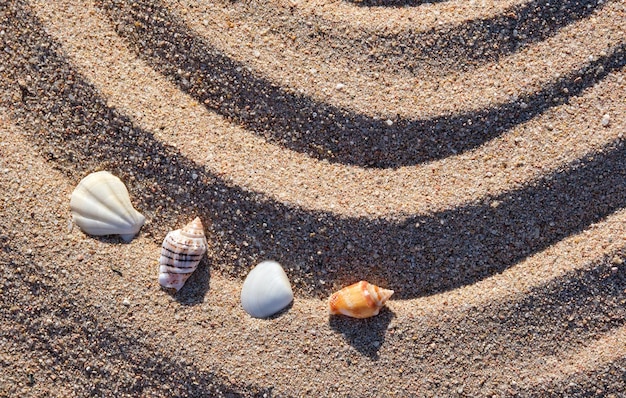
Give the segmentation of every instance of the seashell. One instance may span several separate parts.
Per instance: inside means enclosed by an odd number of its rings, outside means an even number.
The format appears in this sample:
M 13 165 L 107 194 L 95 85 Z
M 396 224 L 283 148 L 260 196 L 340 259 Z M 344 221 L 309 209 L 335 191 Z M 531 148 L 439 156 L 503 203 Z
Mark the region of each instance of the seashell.
M 241 295 L 242 306 L 247 313 L 253 317 L 258 318 L 265 318 L 275 314 L 289 305 L 293 300 L 293 294 L 289 280 L 285 272 L 280 264 L 274 261 L 263 261 L 250 271 L 243 284 Z
M 90 174 L 81 180 L 71 195 L 70 205 L 73 215 L 73 219 L 83 232 L 90 235 L 120 235 L 125 242 L 131 241 L 145 222 L 145 217 L 132 206 L 127 188 L 121 180 L 107 171 L 101 171 Z
M 356 318 L 365 318 L 375 316 L 395 291 L 384 289 L 365 281 L 361 281 L 344 288 L 332 294 L 329 299 L 329 310 L 332 315 L 341 314 Z
M 177 291 L 181 289 L 187 280 L 196 269 L 204 254 L 206 253 L 208 245 L 200 218 L 196 217 L 194 220 L 181 229 L 169 232 L 166 236 L 163 242 L 159 262 L 159 282 L 162 287 L 167 288 L 172 288 Z

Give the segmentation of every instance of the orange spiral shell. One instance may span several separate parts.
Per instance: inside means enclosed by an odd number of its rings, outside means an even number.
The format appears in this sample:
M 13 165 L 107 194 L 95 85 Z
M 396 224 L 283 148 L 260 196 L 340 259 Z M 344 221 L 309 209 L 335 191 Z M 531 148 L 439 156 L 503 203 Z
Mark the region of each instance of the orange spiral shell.
M 393 290 L 384 289 L 365 281 L 361 281 L 346 287 L 332 294 L 329 299 L 329 312 L 334 315 L 341 314 L 356 318 L 366 318 L 377 315 L 386 302 L 394 292 Z

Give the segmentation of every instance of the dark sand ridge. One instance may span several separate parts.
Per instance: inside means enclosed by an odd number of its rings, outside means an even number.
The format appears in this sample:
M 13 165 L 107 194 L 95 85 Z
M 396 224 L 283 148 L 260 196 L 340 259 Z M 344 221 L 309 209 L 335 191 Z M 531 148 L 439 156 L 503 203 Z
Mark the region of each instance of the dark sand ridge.
M 4 195 L 3 248 L 10 255 L 3 260 L 5 292 L 19 287 L 22 293 L 3 297 L 9 301 L 23 300 L 21 305 L 1 306 L 4 319 L 23 322 L 2 330 L 2 342 L 18 340 L 17 352 L 49 353 L 50 365 L 14 355 L 9 363 L 12 374 L 3 376 L 2 387 L 35 395 L 54 385 L 53 374 L 66 391 L 149 393 L 164 395 L 169 382 L 182 393 L 217 390 L 252 395 L 270 390 L 279 395 L 345 396 L 349 392 L 357 396 L 404 395 L 416 390 L 425 395 L 511 395 L 518 390 L 523 395 L 542 396 L 551 388 L 576 394 L 597 390 L 606 394 L 624 387 L 619 371 L 624 348 L 614 345 L 623 335 L 623 291 L 624 207 L 619 189 L 624 180 L 623 139 L 606 139 L 604 149 L 573 162 L 565 162 L 551 175 L 481 204 L 462 205 L 434 215 L 407 218 L 411 224 L 418 219 L 437 234 L 414 235 L 427 244 L 451 232 L 432 224 L 447 215 L 470 223 L 471 232 L 493 226 L 493 232 L 522 234 L 524 226 L 504 224 L 506 210 L 524 222 L 535 219 L 548 223 L 534 242 L 531 256 L 500 274 L 473 282 L 461 289 L 424 298 L 395 302 L 377 318 L 363 322 L 325 318 L 323 302 L 299 297 L 291 310 L 268 322 L 248 319 L 237 304 L 238 279 L 226 280 L 220 275 L 231 246 L 244 245 L 228 233 L 231 229 L 256 236 L 254 213 L 277 222 L 267 227 L 292 250 L 290 239 L 304 239 L 290 224 L 337 228 L 325 243 L 332 253 L 341 253 L 342 236 L 403 224 L 387 220 L 362 221 L 360 229 L 349 229 L 357 219 L 336 216 L 332 213 L 300 210 L 222 182 L 193 159 L 160 142 L 122 113 L 107 106 L 108 101 L 57 52 L 56 44 L 38 29 L 39 21 L 21 13 L 17 27 L 3 26 L 7 69 L 2 69 L 2 99 L 10 122 L 3 120 L 2 125 L 20 124 L 3 135 L 3 186 L 10 187 Z M 139 208 L 149 209 L 152 222 L 131 245 L 118 245 L 116 238 L 92 239 L 75 230 L 66 237 L 67 195 L 84 172 L 109 165 L 127 180 Z M 185 213 L 195 205 L 210 206 L 219 214 L 211 230 L 216 236 L 214 251 L 185 293 L 171 299 L 154 287 L 155 257 L 162 232 L 186 218 Z M 499 280 L 514 287 L 525 271 L 575 266 L 552 282 L 540 276 L 517 296 L 484 288 L 485 300 L 472 305 L 471 291 Z M 550 212 L 565 201 L 566 210 L 583 212 L 583 220 L 568 220 L 561 231 L 550 231 L 549 220 L 562 220 Z M 47 272 L 64 276 L 54 283 L 55 295 L 42 288 L 40 278 Z M 394 250 L 392 240 L 404 234 L 396 229 L 385 247 L 381 243 L 381 261 Z M 123 358 L 115 378 L 104 357 Z M 494 238 L 492 249 L 507 249 L 505 238 Z M 192 201 L 217 188 L 215 199 Z M 611 113 L 613 124 L 621 125 L 619 110 Z M 453 236 L 448 247 L 466 238 L 461 233 Z M 574 255 L 579 256 L 576 264 L 560 264 Z M 60 311 L 47 318 L 38 317 L 54 308 Z M 295 374 L 304 381 L 299 387 L 291 383 Z M 192 173 L 197 172 L 200 187 L 194 188 Z M 620 87 L 613 73 L 605 80 Z M 245 269 L 257 259 L 251 258 L 240 265 Z M 130 306 L 120 305 L 123 297 L 130 297 Z M 593 362 L 598 351 L 604 355 L 600 362 Z M 448 296 L 458 303 L 448 309 Z M 261 240 L 261 249 L 275 243 Z M 473 211 L 478 219 L 462 218 Z M 514 205 L 516 195 L 522 197 L 521 205 Z M 450 231 L 462 231 L 454 221 Z M 437 310 L 429 311 L 428 303 L 435 303 Z M 316 245 L 320 236 L 307 237 Z M 95 335 L 92 345 L 82 342 Z M 370 249 L 358 245 L 355 253 Z M 479 221 L 483 215 L 495 220 Z M 126 327 L 130 338 L 122 339 Z M 480 249 L 477 239 L 470 244 Z M 177 369 L 165 374 L 160 369 Z
M 476 13 L 481 7 L 471 7 L 463 14 L 457 12 L 449 16 L 443 15 L 436 24 L 432 21 L 424 27 L 427 12 L 422 7 L 419 15 L 405 16 L 414 22 L 400 27 L 394 26 L 401 18 L 387 18 L 385 26 L 379 29 L 370 29 L 371 20 L 366 24 L 359 20 L 358 26 L 354 26 L 354 19 L 333 20 L 333 15 L 326 19 L 322 8 L 317 8 L 313 11 L 301 2 L 275 2 L 271 4 L 253 1 L 239 2 L 234 5 L 230 2 L 188 1 L 174 1 L 170 4 L 176 9 L 184 4 L 181 15 L 205 14 L 199 21 L 210 30 L 212 25 L 220 32 L 228 32 L 238 37 L 246 39 L 254 48 L 265 49 L 265 35 L 273 35 L 299 54 L 318 54 L 324 58 L 345 59 L 352 70 L 368 73 L 371 69 L 363 70 L 364 65 L 374 67 L 376 72 L 382 73 L 406 71 L 421 77 L 447 73 L 454 69 L 470 69 L 484 63 L 498 60 L 520 50 L 529 45 L 540 42 L 558 33 L 561 28 L 587 17 L 607 2 L 600 1 L 583 2 L 576 0 L 563 0 L 557 1 L 537 0 L 506 4 L 498 3 L 496 15 Z M 439 15 L 451 6 L 448 1 L 438 6 L 430 5 Z M 463 15 L 463 21 L 454 21 L 451 17 Z M 294 41 L 294 37 L 306 37 L 307 40 Z M 206 18 L 206 10 L 210 10 L 211 20 Z M 322 44 L 325 50 L 322 55 L 320 49 Z M 220 25 L 218 17 L 224 22 Z
M 441 211 L 482 197 L 495 196 L 508 189 L 513 189 L 542 175 L 603 147 L 621 135 L 620 110 L 613 105 L 623 97 L 622 74 L 613 75 L 580 97 L 570 97 L 568 104 L 556 105 L 531 121 L 518 125 L 498 138 L 469 153 L 450 157 L 437 162 L 394 170 L 364 169 L 320 162 L 294 152 L 284 151 L 202 109 L 201 105 L 179 92 L 159 75 L 135 58 L 120 40 L 114 40 L 115 33 L 97 17 L 98 10 L 59 4 L 55 8 L 48 4 L 41 10 L 66 46 L 68 52 L 78 54 L 73 58 L 83 72 L 108 98 L 107 102 L 133 116 L 133 120 L 160 140 L 176 147 L 184 154 L 234 183 L 308 209 L 330 211 L 348 216 L 404 217 L 408 215 Z M 87 24 L 99 28 L 106 39 L 105 45 L 95 36 L 83 32 L 79 27 Z M 597 124 L 606 112 L 613 116 L 612 124 L 598 131 Z M 50 8 L 64 17 L 55 19 Z M 458 190 L 459 185 L 466 186 L 467 190 Z
M 386 311 L 376 323 L 382 323 L 383 329 L 376 329 L 375 325 L 369 324 L 370 330 L 364 333 L 359 326 L 353 323 L 336 319 L 330 321 L 330 326 L 340 332 L 356 349 L 369 356 L 378 357 L 377 351 L 372 348 L 371 339 L 388 342 L 390 338 L 395 339 L 412 341 L 410 336 L 423 336 L 432 339 L 431 344 L 420 345 L 420 350 L 416 351 L 414 346 L 410 351 L 416 355 L 409 358 L 416 361 L 426 358 L 433 359 L 440 355 L 448 355 L 438 348 L 442 345 L 451 345 L 455 353 L 464 345 L 461 340 L 459 347 L 451 340 L 458 340 L 457 332 L 463 329 L 468 322 L 474 324 L 473 329 L 479 332 L 476 336 L 482 336 L 487 330 L 480 331 L 480 327 L 485 327 L 489 331 L 483 336 L 490 336 L 487 341 L 481 340 L 482 348 L 490 356 L 498 357 L 498 363 L 503 364 L 501 359 L 511 355 L 522 359 L 532 357 L 532 355 L 523 355 L 518 351 L 499 350 L 494 348 L 503 345 L 499 343 L 500 333 L 495 333 L 495 327 L 502 323 L 509 326 L 514 322 L 516 327 L 511 329 L 514 334 L 511 341 L 517 341 L 524 336 L 534 342 L 527 347 L 541 348 L 548 350 L 554 354 L 557 347 L 562 348 L 566 346 L 563 341 L 572 338 L 579 338 L 584 334 L 598 328 L 595 333 L 600 333 L 612 324 L 619 325 L 623 310 L 619 299 L 623 293 L 623 277 L 612 269 L 613 265 L 607 261 L 600 258 L 597 264 L 590 264 L 590 271 L 578 270 L 563 278 L 559 278 L 546 287 L 520 300 L 498 304 L 493 312 L 489 310 L 489 306 L 475 309 L 476 313 L 472 313 L 472 308 L 465 306 L 458 307 L 458 311 L 446 311 L 442 314 L 436 312 L 426 316 L 418 313 L 420 321 L 417 327 L 413 318 L 409 319 L 404 318 L 409 314 L 404 311 L 411 311 L 410 307 L 403 309 L 401 305 L 396 310 L 395 316 L 402 320 L 391 327 L 392 332 L 385 339 L 384 335 L 390 332 L 383 327 L 391 321 L 390 313 Z M 239 317 L 246 319 L 240 309 L 233 314 L 229 308 L 235 308 L 237 303 L 233 297 L 226 298 L 220 295 L 226 295 L 230 293 L 222 283 L 211 282 L 211 299 L 202 304 L 203 312 L 196 307 L 190 307 L 190 311 L 173 311 L 174 315 L 183 313 L 183 317 L 176 316 L 174 323 L 171 327 L 165 326 L 171 321 L 173 308 L 163 304 L 163 295 L 159 298 L 157 289 L 148 281 L 155 276 L 148 266 L 155 261 L 144 253 L 139 254 L 144 258 L 134 263 L 123 265 L 129 255 L 137 259 L 137 250 L 130 245 L 114 245 L 115 239 L 101 242 L 95 241 L 78 233 L 69 242 L 62 234 L 66 224 L 62 222 L 55 228 L 61 232 L 55 240 L 61 242 L 48 242 L 55 243 L 57 249 L 53 255 L 58 257 L 58 253 L 63 253 L 68 257 L 74 259 L 86 252 L 95 252 L 92 259 L 86 259 L 76 263 L 76 268 L 70 269 L 71 273 L 64 273 L 72 276 L 73 288 L 80 288 L 87 291 L 92 300 L 92 305 L 108 307 L 114 304 L 105 298 L 112 295 L 116 297 L 122 294 L 132 295 L 132 301 L 147 302 L 146 307 L 136 309 L 137 314 L 131 316 L 129 320 L 139 324 L 144 324 L 139 320 L 153 311 L 144 309 L 152 307 L 152 302 L 155 306 L 152 322 L 160 322 L 162 330 L 167 331 L 164 341 L 159 342 L 166 348 L 175 343 L 174 338 L 184 338 L 189 346 L 193 346 L 206 344 L 206 323 L 220 322 L 215 320 L 215 316 Z M 280 327 L 281 345 L 292 347 L 295 352 L 299 352 L 296 341 L 285 342 L 284 335 L 289 336 L 291 340 L 296 338 L 296 330 L 290 330 L 285 323 L 292 324 L 288 317 L 303 313 L 314 320 L 312 327 L 319 328 L 322 320 L 301 308 L 295 307 L 295 314 L 285 315 L 281 319 L 285 322 L 279 322 Z M 46 220 L 46 211 L 54 220 L 65 211 L 63 201 L 58 198 L 59 190 L 51 189 L 49 193 L 57 198 L 49 202 L 54 204 L 55 211 L 48 211 L 43 205 L 36 215 L 32 218 L 39 227 L 54 224 L 50 220 Z M 168 330 L 176 330 L 180 327 L 175 324 L 186 317 L 196 316 L 200 314 L 201 321 L 188 320 L 191 327 L 198 322 L 202 325 L 198 333 L 187 333 L 188 324 L 182 336 L 171 336 Z M 542 314 L 544 320 L 549 321 L 552 315 L 554 322 L 550 321 L 554 333 L 559 336 L 559 340 L 552 338 L 544 338 L 545 330 L 540 333 L 533 332 L 539 327 L 537 318 L 535 314 Z M 29 191 L 36 198 L 38 193 L 36 180 L 42 171 L 28 165 L 31 172 L 40 172 L 30 174 L 31 180 L 22 178 L 19 185 L 30 187 Z M 605 305 L 592 298 L 597 296 L 602 289 L 602 296 L 607 294 L 606 288 L 610 296 L 614 294 L 616 302 Z M 16 249 L 15 251 L 25 253 L 31 256 L 33 251 L 31 247 L 43 247 L 47 244 L 38 244 L 30 237 L 30 244 Z M 237 335 L 238 327 L 231 324 L 216 331 L 223 331 L 228 338 L 242 337 Z M 108 272 L 109 277 L 104 278 L 98 274 L 98 270 L 103 271 L 112 266 L 117 267 L 124 272 L 125 279 L 119 277 L 116 272 Z M 225 309 L 231 313 L 224 314 L 206 313 L 206 306 L 214 306 Z M 141 243 L 142 239 L 137 243 L 145 247 L 151 247 L 151 252 L 156 252 L 156 245 L 145 241 Z M 442 380 L 440 375 L 445 374 L 444 369 L 439 369 L 433 377 L 433 381 Z M 620 233 L 612 235 L 605 232 L 601 234 L 610 241 L 612 236 L 618 237 L 623 235 L 623 227 Z M 513 321 L 512 313 L 522 311 L 524 316 L 517 321 Z M 269 329 L 261 331 L 260 336 L 267 334 L 274 337 L 277 331 Z M 17 219 L 12 222 L 8 220 L 7 230 L 11 229 L 10 225 L 18 222 L 25 223 Z M 135 387 L 139 389 L 150 384 L 144 381 Z M 17 186 L 13 186 L 14 182 L 9 179 L 5 185 L 11 186 L 17 190 Z M 581 353 L 576 353 L 571 356 L 579 360 Z M 396 358 L 405 358 L 408 352 L 404 352 Z M 69 193 L 70 187 L 66 185 L 62 191 Z M 68 294 L 72 299 L 76 299 L 77 293 Z M 31 232 L 40 229 L 35 227 L 26 229 Z M 567 323 L 557 322 L 567 316 Z M 485 374 L 491 374 L 494 369 L 486 369 Z M 19 177 L 20 171 L 16 170 L 11 173 Z M 302 324 L 295 322 L 292 326 L 297 328 Z M 319 305 L 313 305 L 313 310 L 319 310 Z M 197 344 L 191 344 L 195 338 L 199 339 Z M 511 364 L 519 372 L 520 366 Z M 448 358 L 442 358 L 443 364 L 447 363 Z M 119 280 L 125 280 L 124 284 L 114 282 Z M 333 345 L 331 340 L 327 342 L 333 347 L 340 347 Z M 89 246 L 98 250 L 86 250 Z M 48 238 L 39 235 L 39 240 Z M 24 271 L 17 271 L 19 273 L 30 274 Z M 218 338 L 212 333 L 212 339 Z M 139 290 L 141 297 L 136 297 Z M 611 340 L 611 333 L 606 339 Z M 33 223 L 26 220 L 27 225 Z M 38 248 L 35 253 L 43 250 Z M 42 272 L 38 269 L 37 276 Z M 118 290 L 113 290 L 117 284 Z M 245 338 L 243 345 L 247 346 Z M 474 356 L 471 361 L 477 361 Z M 476 372 L 478 378 L 481 372 Z M 204 376 L 205 381 L 210 377 Z M 69 313 L 76 313 L 67 309 Z M 476 364 L 480 368 L 484 365 Z M 26 142 L 20 144 L 27 146 Z M 52 263 L 60 261 L 55 259 Z M 502 341 L 507 341 L 504 336 Z M 186 358 L 191 361 L 191 356 Z M 17 232 L 13 230 L 11 235 Z M 589 312 L 585 313 L 585 307 Z M 166 343 L 169 337 L 170 343 Z M 107 344 L 111 344 L 110 338 Z M 159 359 L 153 359 L 158 363 Z M 325 336 L 326 340 L 331 337 Z M 477 349 L 474 345 L 472 350 Z M 120 261 L 118 257 L 125 260 Z M 152 331 L 151 336 L 156 333 Z M 155 330 L 149 327 L 148 330 Z M 18 164 L 18 160 L 13 163 Z M 15 160 L 10 158 L 6 160 Z M 51 327 L 52 331 L 56 329 Z
M 71 149 L 72 159 L 63 159 L 70 167 L 92 163 L 95 170 L 110 162 L 118 174 L 126 175 L 129 167 L 140 184 L 155 193 L 144 198 L 140 208 L 153 209 L 160 237 L 172 223 L 163 213 L 169 212 L 174 216 L 198 212 L 206 219 L 211 220 L 218 239 L 225 238 L 218 245 L 230 255 L 218 260 L 222 268 L 237 276 L 246 272 L 249 264 L 267 256 L 279 259 L 290 267 L 299 268 L 297 286 L 303 291 L 325 297 L 335 287 L 354 281 L 352 266 L 358 262 L 369 279 L 382 285 L 395 286 L 397 297 L 406 298 L 435 293 L 471 283 L 503 270 L 528 256 L 604 217 L 624 205 L 624 192 L 620 184 L 624 176 L 623 151 L 620 140 L 612 150 L 611 145 L 591 161 L 567 168 L 572 171 L 556 174 L 529 186 L 497 196 L 486 201 L 436 213 L 431 216 L 415 216 L 401 222 L 381 220 L 337 218 L 331 214 L 318 212 L 307 214 L 287 206 L 265 202 L 260 206 L 248 198 L 233 209 L 229 203 L 243 194 L 239 189 L 227 187 L 221 182 L 209 183 L 216 180 L 197 165 L 180 155 L 162 156 L 168 150 L 148 134 L 132 127 L 130 120 L 120 115 L 101 118 L 117 121 L 108 126 L 95 125 L 71 140 L 72 135 L 63 137 L 50 128 L 46 130 L 57 151 L 64 147 Z M 106 109 L 93 93 L 86 96 L 82 90 L 94 90 L 87 85 L 76 82 L 74 98 L 88 98 L 95 102 L 80 104 L 81 114 L 98 115 L 114 112 Z M 174 172 L 188 180 L 194 173 L 198 181 L 184 189 L 170 175 Z M 586 205 L 601 194 L 605 197 L 591 213 Z M 577 186 L 577 197 L 572 199 L 568 191 L 569 186 Z M 88 126 L 100 121 L 78 119 L 80 124 Z M 53 89 L 33 88 L 33 92 L 54 93 Z M 48 97 L 46 106 L 56 108 L 59 104 Z M 118 149 L 135 145 L 134 152 L 125 152 Z M 147 154 L 153 159 L 148 165 L 144 161 Z M 328 279 L 335 280 L 337 284 L 324 284 Z M 34 81 L 50 82 L 55 80 L 48 78 Z M 58 70 L 63 71 L 68 67 L 59 64 Z M 69 131 L 79 131 L 78 125 Z M 102 157 L 93 156 L 102 151 Z M 256 194 L 243 195 L 255 198 Z
M 137 2 L 126 8 L 114 2 L 102 2 L 111 13 L 119 34 L 129 39 L 141 57 L 201 103 L 273 142 L 312 156 L 331 161 L 368 167 L 389 168 L 411 165 L 430 160 L 444 158 L 476 147 L 513 127 L 529 120 L 555 105 L 570 98 L 601 79 L 608 73 L 624 65 L 624 48 L 619 45 L 609 49 L 608 54 L 582 66 L 553 82 L 546 82 L 541 90 L 527 94 L 517 93 L 508 101 L 488 108 L 431 118 L 413 119 L 392 115 L 393 125 L 388 126 L 384 117 L 371 117 L 318 101 L 304 95 L 289 92 L 247 72 L 245 64 L 236 63 L 222 55 L 187 28 L 168 12 L 150 2 Z M 431 97 L 428 90 L 416 90 L 418 101 L 425 102 Z M 437 95 L 450 98 L 454 94 L 436 85 Z M 472 77 L 488 87 L 483 73 L 475 73 Z M 372 98 L 380 95 L 380 90 L 373 90 Z M 359 98 L 367 95 L 359 89 Z M 414 114 L 415 106 L 407 106 Z
M 550 354 L 563 366 L 577 370 L 565 378 L 581 377 L 576 372 L 585 372 L 584 352 L 563 353 L 567 346 L 579 347 L 582 337 L 604 335 L 598 343 L 613 343 L 625 333 L 621 327 L 608 334 L 602 333 L 623 324 L 624 274 L 614 271 L 616 255 L 559 278 L 523 298 L 479 307 L 460 306 L 450 311 L 410 315 L 413 309 L 395 303 L 393 316 L 387 309 L 380 317 L 366 323 L 367 329 L 351 321 L 332 319 L 329 326 L 344 337 L 357 351 L 345 351 L 320 318 L 317 305 L 307 311 L 308 301 L 299 301 L 290 312 L 273 321 L 274 327 L 247 319 L 223 282 L 211 280 L 210 300 L 184 309 L 169 305 L 149 281 L 155 275 L 145 267 L 155 261 L 131 246 L 140 245 L 156 253 L 157 245 L 139 238 L 130 245 L 117 245 L 114 240 L 97 241 L 73 232 L 70 238 L 64 236 L 65 222 L 55 223 L 67 210 L 58 193 L 68 194 L 71 188 L 40 190 L 42 172 L 49 175 L 57 172 L 41 170 L 47 162 L 26 160 L 23 171 L 19 171 L 21 153 L 6 151 L 13 168 L 3 183 L 17 191 L 18 186 L 29 188 L 22 201 L 47 201 L 41 194 L 50 195 L 49 206 L 39 206 L 31 219 L 7 219 L 3 229 L 8 231 L 12 241 L 31 242 L 11 249 L 16 253 L 25 253 L 28 261 L 20 261 L 20 256 L 10 255 L 11 272 L 7 274 L 5 289 L 22 278 L 29 288 L 14 300 L 25 299 L 24 308 L 32 308 L 30 297 L 50 297 L 41 293 L 54 287 L 57 297 L 67 297 L 70 301 L 38 315 L 14 307 L 11 311 L 39 337 L 24 342 L 49 354 L 54 365 L 46 370 L 54 375 L 55 368 L 65 382 L 75 368 L 80 374 L 63 387 L 94 389 L 105 393 L 114 387 L 123 392 L 160 391 L 168 380 L 180 391 L 211 391 L 210 382 L 225 391 L 247 392 L 199 369 L 197 365 L 219 363 L 219 369 L 240 365 L 245 351 L 251 349 L 249 337 L 263 346 L 258 363 L 250 358 L 246 361 L 256 373 L 267 356 L 277 355 L 270 341 L 288 349 L 282 356 L 310 350 L 310 356 L 297 356 L 299 364 L 331 366 L 328 373 L 301 369 L 307 381 L 331 380 L 335 366 L 350 367 L 360 374 L 359 367 L 369 367 L 357 353 L 378 360 L 378 365 L 390 368 L 363 379 L 364 391 L 375 393 L 393 389 L 380 378 L 395 376 L 394 370 L 401 369 L 400 378 L 394 381 L 397 391 L 411 391 L 402 381 L 417 371 L 426 376 L 411 381 L 423 391 L 456 391 L 459 380 L 452 370 L 461 367 L 474 376 L 464 379 L 466 392 L 472 394 L 474 382 L 497 392 L 509 369 L 522 376 L 515 385 L 504 387 L 532 393 L 562 382 L 546 364 L 551 364 Z M 139 345 L 136 339 L 123 334 L 130 324 L 147 332 Z M 98 356 L 102 350 L 120 360 L 115 363 L 122 369 L 115 370 Z M 224 361 L 215 358 L 214 348 L 220 344 L 220 335 L 225 337 Z M 531 377 L 534 349 L 542 353 L 537 364 L 540 378 Z M 133 311 L 119 309 L 120 296 L 132 297 Z M 46 273 L 71 276 L 60 281 L 40 281 Z M 63 348 L 72 341 L 80 350 L 78 354 L 66 354 Z M 297 337 L 303 322 L 315 330 Z M 120 377 L 113 383 L 104 381 L 109 371 Z M 619 374 L 612 373 L 616 378 L 608 390 L 620 388 Z M 153 354 L 152 350 L 167 350 L 168 360 Z M 159 372 L 169 363 L 182 371 Z M 607 239 L 623 237 L 623 227 L 617 235 L 602 233 Z M 30 226 L 20 231 L 11 228 L 16 222 Z M 74 264 L 73 268 L 63 270 L 66 256 Z M 382 350 L 374 349 L 372 339 L 384 344 Z M 89 299 L 83 303 L 76 289 L 82 290 Z M 571 365 L 559 358 L 559 352 L 572 359 Z M 612 345 L 609 352 L 619 356 L 621 351 Z M 268 374 L 265 379 L 277 383 L 276 375 Z M 118 272 L 102 272 L 110 267 L 119 267 Z M 55 247 L 48 258 L 44 247 Z M 337 388 L 336 394 L 347 391 L 343 385 Z M 248 387 L 248 394 L 263 389 Z M 27 142 L 16 142 L 16 146 L 28 147 Z M 543 379 L 539 386 L 526 383 Z M 484 367 L 493 360 L 497 368 Z M 136 382 L 127 377 L 128 373 L 136 375 Z M 67 283 L 68 293 L 59 294 Z M 43 225 L 47 234 L 37 234 Z M 98 314 L 98 319 L 90 319 L 90 313 Z M 310 346 L 311 339 L 320 345 Z M 201 383 L 202 389 L 190 381 Z M 36 373 L 38 380 L 44 375 Z
M 400 9 L 393 7 L 363 7 L 353 2 L 342 2 L 334 4 L 318 0 L 301 0 L 297 1 L 281 0 L 277 4 L 299 15 L 301 20 L 307 21 L 312 17 L 322 17 L 325 22 L 342 24 L 346 26 L 355 26 L 365 30 L 378 31 L 405 28 L 417 30 L 427 30 L 438 24 L 448 23 L 457 24 L 473 19 L 488 18 L 499 13 L 504 9 L 517 5 L 523 4 L 526 0 L 483 1 L 479 3 L 456 0 L 441 2 L 433 2 L 415 7 L 409 5 Z M 256 9 L 256 3 L 250 1 L 251 8 Z
M 310 51 L 286 44 L 283 37 L 263 33 L 269 29 L 272 33 L 275 25 L 272 21 L 252 25 L 246 16 L 237 14 L 228 17 L 197 7 L 191 6 L 177 13 L 176 7 L 165 12 L 175 24 L 179 19 L 192 29 L 184 28 L 185 32 L 201 38 L 204 45 L 195 49 L 214 50 L 216 55 L 222 54 L 247 66 L 277 85 L 295 93 L 304 93 L 320 100 L 367 115 L 385 118 L 414 120 L 463 112 L 506 103 L 517 97 L 533 93 L 586 64 L 589 60 L 608 52 L 613 45 L 623 41 L 624 31 L 613 29 L 612 18 L 605 18 L 621 8 L 619 2 L 611 2 L 584 19 L 570 23 L 554 35 L 540 42 L 524 46 L 497 62 L 485 60 L 470 71 L 449 72 L 440 77 L 443 68 L 428 68 L 419 76 L 393 72 L 391 67 L 377 73 L 371 69 L 380 63 L 362 61 L 357 68 L 348 61 L 344 53 L 332 54 Z M 149 30 L 157 21 L 143 21 L 138 28 L 126 29 L 124 36 L 133 36 L 132 29 Z M 572 51 L 577 46 L 593 45 L 597 52 Z M 233 27 L 227 30 L 221 28 L 223 18 L 228 18 Z M 137 20 L 142 21 L 141 6 L 134 5 Z M 169 37 L 161 45 L 180 40 Z M 336 83 L 345 83 L 341 90 L 336 89 Z M 214 67 L 224 68 L 219 64 Z

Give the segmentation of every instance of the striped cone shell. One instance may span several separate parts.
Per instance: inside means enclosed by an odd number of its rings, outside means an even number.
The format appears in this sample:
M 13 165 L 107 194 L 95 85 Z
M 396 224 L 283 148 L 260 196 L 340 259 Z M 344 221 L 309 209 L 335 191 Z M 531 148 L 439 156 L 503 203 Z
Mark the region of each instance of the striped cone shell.
M 197 217 L 183 228 L 169 232 L 163 242 L 159 262 L 159 282 L 162 287 L 170 289 L 180 290 L 187 280 L 196 269 L 200 261 L 207 250 L 207 243 L 201 220 Z
M 386 302 L 394 292 L 393 290 L 384 289 L 365 281 L 361 281 L 346 287 L 332 294 L 329 299 L 329 312 L 334 315 L 340 314 L 356 318 L 367 318 L 377 315 Z

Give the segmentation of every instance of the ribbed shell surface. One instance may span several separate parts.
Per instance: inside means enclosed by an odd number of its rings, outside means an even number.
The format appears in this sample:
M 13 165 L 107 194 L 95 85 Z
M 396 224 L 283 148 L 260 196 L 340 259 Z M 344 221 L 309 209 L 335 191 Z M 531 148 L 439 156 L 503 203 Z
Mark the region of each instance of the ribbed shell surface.
M 207 250 L 207 243 L 202 224 L 199 218 L 196 218 L 184 228 L 169 232 L 163 242 L 159 262 L 159 283 L 166 288 L 173 288 L 179 291 L 190 276 L 196 269 L 203 256 Z
M 127 188 L 121 180 L 107 171 L 101 171 L 90 174 L 81 180 L 71 195 L 70 205 L 74 221 L 82 231 L 90 235 L 119 235 L 127 242 L 131 240 L 140 229 L 145 221 L 145 217 L 133 208 Z

